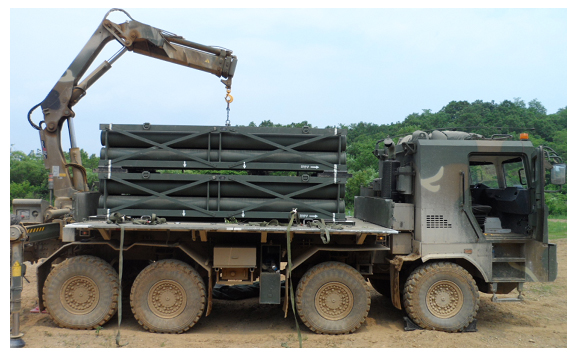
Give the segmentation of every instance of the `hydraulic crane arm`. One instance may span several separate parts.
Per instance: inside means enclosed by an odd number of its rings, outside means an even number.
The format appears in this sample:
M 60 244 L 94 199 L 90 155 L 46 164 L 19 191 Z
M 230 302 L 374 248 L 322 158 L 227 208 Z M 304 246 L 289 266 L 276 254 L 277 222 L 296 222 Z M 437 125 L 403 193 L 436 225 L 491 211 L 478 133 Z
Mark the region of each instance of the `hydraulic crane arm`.
M 207 72 L 223 78 L 222 81 L 229 91 L 238 59 L 228 50 L 187 41 L 182 37 L 136 21 L 125 11 L 120 9 L 111 9 L 89 40 L 41 104 L 44 120 L 38 126 L 29 121 L 40 133 L 45 166 L 52 171 L 55 202 L 56 208 L 71 207 L 71 198 L 77 191 L 88 191 L 85 169 L 82 167 L 79 149 L 76 145 L 72 119 L 75 115 L 72 108 L 85 94 L 88 88 L 110 69 L 112 64 L 128 50 L 137 53 Z M 114 39 L 124 47 L 108 61 L 105 61 L 80 83 L 80 80 L 106 44 Z M 71 163 L 66 163 L 61 146 L 61 130 L 66 119 L 68 123 L 71 145 L 70 155 Z M 115 24 L 106 18 L 112 11 L 122 11 L 132 20 L 121 24 Z M 68 175 L 68 166 L 73 169 L 73 179 Z

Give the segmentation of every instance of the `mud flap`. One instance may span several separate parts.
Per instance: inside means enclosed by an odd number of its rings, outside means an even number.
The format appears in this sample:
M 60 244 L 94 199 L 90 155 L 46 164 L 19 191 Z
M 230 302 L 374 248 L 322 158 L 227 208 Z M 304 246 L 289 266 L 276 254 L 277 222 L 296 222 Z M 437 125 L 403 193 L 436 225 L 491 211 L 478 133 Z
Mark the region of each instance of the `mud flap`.
M 558 270 L 557 257 L 557 248 L 556 244 L 552 243 L 551 243 L 549 244 L 548 245 L 548 281 L 551 282 L 555 281 L 557 277 Z
M 396 265 L 392 264 L 390 264 L 390 281 L 391 295 L 392 303 L 394 307 L 400 310 L 402 309 L 400 297 L 400 288 L 399 284 L 400 282 L 399 277 L 399 273 L 401 266 L 397 270 Z
M 401 301 L 400 276 L 399 274 L 401 270 L 402 266 L 405 261 L 414 261 L 422 257 L 418 254 L 414 253 L 406 256 L 395 256 L 395 259 L 389 260 L 390 264 L 390 279 L 391 295 L 392 303 L 394 307 L 400 310 L 402 309 Z
M 211 270 L 209 270 L 208 273 L 208 299 L 207 303 L 206 318 L 211 313 L 213 301 L 213 280 Z

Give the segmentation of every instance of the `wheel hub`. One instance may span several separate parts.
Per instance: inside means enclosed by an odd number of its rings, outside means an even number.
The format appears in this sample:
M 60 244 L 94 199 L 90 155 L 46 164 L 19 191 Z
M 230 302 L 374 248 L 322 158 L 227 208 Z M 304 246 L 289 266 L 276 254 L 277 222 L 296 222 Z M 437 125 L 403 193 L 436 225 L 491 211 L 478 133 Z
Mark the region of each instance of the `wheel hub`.
M 148 294 L 148 304 L 151 311 L 156 315 L 162 318 L 172 318 L 178 316 L 185 309 L 187 300 L 184 288 L 178 282 L 171 280 L 162 280 L 153 285 Z
M 345 285 L 338 282 L 331 282 L 323 285 L 316 294 L 315 299 L 315 303 L 316 309 L 321 316 L 329 320 L 339 320 L 344 318 L 349 315 L 353 307 L 354 301 L 352 291 Z
M 464 301 L 462 290 L 453 282 L 444 280 L 435 283 L 428 289 L 426 299 L 427 308 L 432 314 L 438 318 L 450 318 L 457 314 L 462 308 Z
M 73 276 L 64 283 L 61 289 L 60 296 L 60 300 L 65 309 L 71 313 L 76 314 L 86 314 L 92 311 L 97 305 L 99 301 L 99 290 L 95 282 L 90 278 L 83 276 Z

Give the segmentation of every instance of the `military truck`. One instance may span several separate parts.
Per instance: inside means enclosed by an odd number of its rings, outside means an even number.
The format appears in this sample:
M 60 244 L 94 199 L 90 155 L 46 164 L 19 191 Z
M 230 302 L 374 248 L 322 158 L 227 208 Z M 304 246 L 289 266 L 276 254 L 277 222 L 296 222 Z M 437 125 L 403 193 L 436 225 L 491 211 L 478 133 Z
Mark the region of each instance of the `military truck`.
M 565 183 L 565 165 L 551 149 L 532 146 L 530 141 L 510 141 L 457 132 L 417 132 L 395 143 L 388 138 L 372 152 L 379 158 L 379 178 L 355 200 L 354 218 L 347 216 L 344 202 L 347 173 L 345 130 L 333 128 L 261 128 L 230 126 L 188 126 L 102 124 L 98 191 L 88 187 L 73 127 L 73 107 L 124 52 L 131 51 L 211 73 L 224 78 L 229 110 L 231 84 L 237 60 L 230 50 L 201 45 L 134 20 L 122 10 L 131 20 L 117 25 L 106 18 L 46 98 L 29 112 L 28 121 L 38 130 L 54 200 L 13 200 L 14 218 L 10 230 L 12 340 L 22 342 L 18 324 L 26 261 L 40 261 L 37 270 L 39 307 L 46 310 L 59 326 L 74 329 L 93 329 L 111 320 L 125 299 L 141 326 L 152 332 L 183 333 L 213 309 L 213 286 L 259 283 L 259 303 L 283 305 L 285 318 L 291 305 L 306 326 L 316 333 L 341 334 L 357 331 L 367 317 L 371 304 L 369 283 L 400 309 L 404 307 L 411 320 L 422 328 L 453 332 L 467 329 L 478 311 L 479 291 L 493 293 L 495 301 L 521 299 L 522 284 L 527 281 L 554 281 L 557 272 L 555 246 L 547 240 L 547 209 L 544 203 L 546 169 L 552 184 Z M 79 82 L 104 45 L 115 38 L 124 48 Z M 61 150 L 61 133 L 67 121 L 71 143 L 69 163 Z M 32 111 L 41 105 L 44 119 L 38 126 L 31 120 Z M 497 298 L 516 288 L 521 292 L 519 298 Z

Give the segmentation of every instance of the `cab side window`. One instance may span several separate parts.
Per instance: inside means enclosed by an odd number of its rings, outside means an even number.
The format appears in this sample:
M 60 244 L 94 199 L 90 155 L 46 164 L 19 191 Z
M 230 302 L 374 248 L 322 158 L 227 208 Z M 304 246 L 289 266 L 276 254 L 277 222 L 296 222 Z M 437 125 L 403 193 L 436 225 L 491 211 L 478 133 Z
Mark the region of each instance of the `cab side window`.
M 494 164 L 490 163 L 471 163 L 470 170 L 471 186 L 484 186 L 490 188 L 499 188 L 498 178 Z
M 506 187 L 515 187 L 520 188 L 527 189 L 527 181 L 526 174 L 523 162 L 521 158 L 515 158 L 502 163 L 505 180 Z

